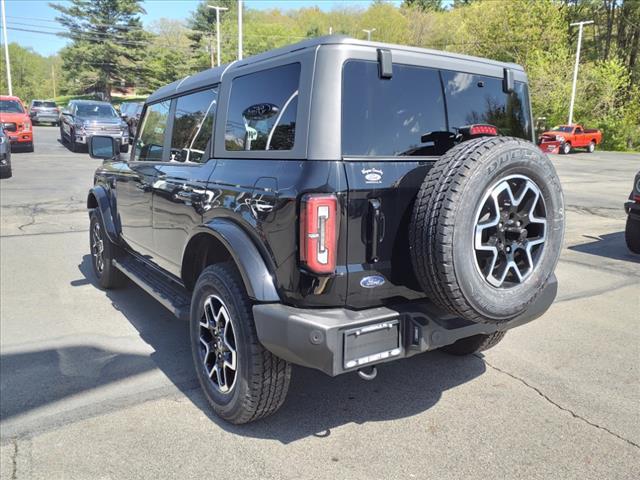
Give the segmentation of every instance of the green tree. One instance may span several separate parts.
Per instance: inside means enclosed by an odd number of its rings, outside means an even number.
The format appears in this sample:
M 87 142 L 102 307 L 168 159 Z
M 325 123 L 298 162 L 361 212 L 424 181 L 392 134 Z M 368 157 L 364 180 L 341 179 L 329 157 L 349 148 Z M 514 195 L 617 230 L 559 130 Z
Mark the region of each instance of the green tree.
M 35 98 L 45 99 L 54 97 L 53 86 L 53 82 L 52 67 L 59 66 L 59 58 L 55 56 L 49 57 L 43 57 L 29 48 L 25 48 L 15 43 L 9 43 L 9 57 L 11 61 L 11 67 L 13 94 L 19 97 L 26 103 Z M 8 87 L 6 81 L 6 77 L 4 53 L 4 48 L 0 68 L 0 92 L 4 93 L 8 93 Z
M 163 18 L 150 25 L 151 43 L 147 50 L 146 58 L 144 64 L 143 87 L 147 90 L 154 90 L 162 86 L 184 77 L 192 72 L 190 65 L 185 59 L 189 59 L 192 53 L 189 36 L 189 31 L 182 21 Z
M 71 43 L 60 52 L 64 63 L 64 69 L 68 76 L 73 79 L 75 90 L 85 92 L 99 92 L 107 99 L 111 99 L 111 92 L 134 82 L 139 72 L 138 65 L 144 55 L 144 48 L 148 43 L 148 34 L 143 30 L 140 15 L 145 13 L 140 0 L 72 0 L 64 4 L 50 4 L 61 14 L 55 19 L 68 30 L 65 36 L 71 39 Z

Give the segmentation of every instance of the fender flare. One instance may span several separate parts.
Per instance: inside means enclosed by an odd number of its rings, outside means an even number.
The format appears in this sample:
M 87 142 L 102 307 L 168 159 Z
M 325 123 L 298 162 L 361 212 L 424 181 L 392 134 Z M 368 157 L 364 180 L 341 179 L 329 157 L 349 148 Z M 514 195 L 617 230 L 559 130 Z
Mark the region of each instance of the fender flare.
M 118 232 L 114 220 L 111 207 L 110 195 L 104 187 L 100 185 L 97 185 L 91 188 L 87 197 L 87 207 L 89 211 L 98 210 L 101 216 L 107 236 L 112 243 L 117 244 L 118 242 Z M 93 205 L 91 200 L 92 196 L 96 200 L 97 206 Z
M 262 255 L 251 238 L 236 222 L 223 218 L 216 218 L 205 224 L 200 226 L 193 231 L 191 238 L 201 233 L 206 233 L 212 235 L 222 243 L 231 255 L 240 273 L 250 298 L 262 302 L 277 302 L 281 301 L 274 283 L 274 278 Z M 183 264 L 186 250 L 183 254 Z

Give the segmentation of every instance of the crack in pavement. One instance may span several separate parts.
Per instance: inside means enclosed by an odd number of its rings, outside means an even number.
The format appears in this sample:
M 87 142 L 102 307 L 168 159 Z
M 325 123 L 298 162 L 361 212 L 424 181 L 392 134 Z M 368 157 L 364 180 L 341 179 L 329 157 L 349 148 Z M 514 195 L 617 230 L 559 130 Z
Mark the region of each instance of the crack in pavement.
M 538 388 L 530 384 L 525 380 L 488 362 L 482 355 L 476 354 L 473 355 L 484 361 L 484 363 L 491 368 L 512 378 L 513 379 L 518 381 L 536 393 L 550 404 L 562 411 L 569 413 L 572 417 L 581 421 L 591 426 L 603 431 L 636 448 L 640 449 L 640 445 L 616 433 L 605 427 L 595 423 L 577 414 L 570 409 L 562 406 L 549 397 Z
M 12 469 L 11 478 L 12 480 L 16 480 L 17 478 L 17 468 L 18 446 L 18 441 L 17 439 L 13 439 L 12 444 L 14 448 L 14 450 L 11 456 L 12 462 Z

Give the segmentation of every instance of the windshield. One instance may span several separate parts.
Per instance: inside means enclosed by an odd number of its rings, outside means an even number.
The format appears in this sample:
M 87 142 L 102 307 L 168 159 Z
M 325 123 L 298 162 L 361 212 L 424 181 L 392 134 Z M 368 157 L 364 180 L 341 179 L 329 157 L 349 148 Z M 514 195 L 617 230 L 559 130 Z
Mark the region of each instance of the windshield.
M 24 113 L 24 110 L 22 106 L 18 101 L 14 100 L 0 100 L 0 112 L 7 113 Z
M 117 118 L 118 116 L 115 110 L 111 105 L 98 104 L 77 104 L 77 110 L 76 115 L 82 117 L 110 118 Z
M 557 131 L 566 133 L 570 133 L 573 131 L 573 127 L 571 126 L 556 126 L 550 131 Z

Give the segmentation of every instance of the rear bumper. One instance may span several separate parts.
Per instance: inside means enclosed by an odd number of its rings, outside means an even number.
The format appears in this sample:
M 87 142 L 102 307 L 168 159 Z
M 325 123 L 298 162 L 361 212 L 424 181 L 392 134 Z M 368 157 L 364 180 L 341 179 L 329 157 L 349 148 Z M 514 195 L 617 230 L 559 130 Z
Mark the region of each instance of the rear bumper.
M 59 120 L 59 115 L 57 114 L 37 113 L 32 113 L 31 116 L 32 122 L 47 122 L 57 123 Z
M 262 304 L 253 306 L 253 313 L 259 341 L 273 354 L 295 364 L 320 370 L 329 375 L 334 376 L 368 366 L 396 360 L 451 344 L 460 339 L 479 334 L 488 334 L 517 327 L 541 316 L 552 305 L 557 293 L 557 278 L 553 276 L 537 299 L 523 315 L 501 325 L 479 324 L 454 317 L 440 310 L 429 302 L 411 303 L 358 311 L 339 308 L 323 309 L 301 309 L 279 304 Z

